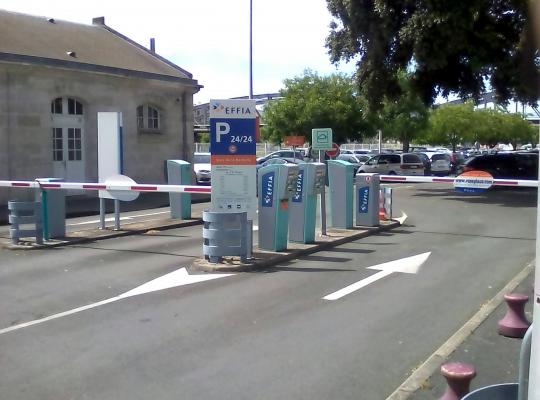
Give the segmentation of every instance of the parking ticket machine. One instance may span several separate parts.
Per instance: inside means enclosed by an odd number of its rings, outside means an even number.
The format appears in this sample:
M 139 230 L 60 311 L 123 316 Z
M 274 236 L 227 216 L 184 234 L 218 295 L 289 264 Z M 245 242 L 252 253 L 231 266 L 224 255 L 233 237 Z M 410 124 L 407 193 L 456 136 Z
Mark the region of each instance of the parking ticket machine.
M 340 160 L 327 160 L 328 168 L 330 194 L 331 226 L 337 228 L 343 228 L 348 229 L 353 227 L 353 188 L 354 166 L 348 162 Z
M 268 165 L 259 169 L 258 174 L 259 231 L 258 229 L 259 244 L 259 248 L 268 250 L 277 251 L 285 250 L 287 248 L 289 208 L 289 201 L 293 194 L 297 180 L 299 169 L 298 164 L 278 164 Z
M 289 218 L 289 240 L 304 243 L 313 243 L 315 239 L 316 211 L 317 211 L 317 195 L 322 192 L 325 183 L 326 167 L 324 163 L 301 163 L 299 166 L 299 171 L 294 190 L 289 206 L 290 213 Z

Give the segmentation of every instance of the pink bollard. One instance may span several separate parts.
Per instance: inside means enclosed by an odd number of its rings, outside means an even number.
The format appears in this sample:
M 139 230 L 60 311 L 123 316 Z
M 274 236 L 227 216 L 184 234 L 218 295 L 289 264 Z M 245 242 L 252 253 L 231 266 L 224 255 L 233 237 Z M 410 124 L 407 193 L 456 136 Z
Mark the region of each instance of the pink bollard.
M 504 298 L 508 306 L 506 314 L 498 323 L 498 333 L 504 336 L 516 338 L 523 338 L 530 324 L 527 320 L 525 314 L 525 310 L 524 308 L 529 298 L 528 295 L 516 293 L 509 293 L 504 295 Z
M 439 400 L 459 400 L 467 394 L 469 393 L 470 383 L 476 375 L 476 371 L 473 365 L 461 362 L 452 362 L 441 365 L 441 373 L 446 379 L 448 385 L 445 392 Z

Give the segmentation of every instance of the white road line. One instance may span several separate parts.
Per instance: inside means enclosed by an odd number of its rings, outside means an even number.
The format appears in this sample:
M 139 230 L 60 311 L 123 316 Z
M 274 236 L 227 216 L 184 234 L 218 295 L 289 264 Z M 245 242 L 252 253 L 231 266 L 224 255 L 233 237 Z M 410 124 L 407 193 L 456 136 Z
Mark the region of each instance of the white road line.
M 231 276 L 236 274 L 211 274 L 189 275 L 185 267 L 155 279 L 118 296 L 80 307 L 39 319 L 23 323 L 6 328 L 0 330 L 0 335 L 64 317 L 104 305 L 123 299 L 134 296 L 161 290 L 211 280 Z
M 419 269 L 427 260 L 432 252 L 427 252 L 418 255 L 404 258 L 368 267 L 368 269 L 375 269 L 381 271 L 369 277 L 352 284 L 344 288 L 323 297 L 324 300 L 337 300 L 385 277 L 396 272 L 414 274 L 418 273 Z
M 170 213 L 170 211 L 163 211 L 159 212 L 156 212 L 143 214 L 139 214 L 121 217 L 120 216 L 120 220 L 129 220 L 141 217 L 151 216 L 155 215 L 166 214 Z M 81 222 L 77 223 L 67 224 L 67 226 L 75 226 L 82 225 L 99 223 L 101 221 L 99 220 L 93 220 L 89 221 Z M 111 222 L 115 220 L 114 217 L 110 217 L 105 219 L 106 222 Z
M 99 223 L 100 222 L 99 218 L 98 220 L 94 220 L 76 223 L 67 224 L 67 226 L 75 226 L 91 224 Z M 110 217 L 105 219 L 105 222 L 110 222 L 115 221 L 115 218 L 114 217 Z M 131 220 L 132 218 L 133 217 L 129 217 L 125 216 L 127 217 L 120 217 L 120 220 Z

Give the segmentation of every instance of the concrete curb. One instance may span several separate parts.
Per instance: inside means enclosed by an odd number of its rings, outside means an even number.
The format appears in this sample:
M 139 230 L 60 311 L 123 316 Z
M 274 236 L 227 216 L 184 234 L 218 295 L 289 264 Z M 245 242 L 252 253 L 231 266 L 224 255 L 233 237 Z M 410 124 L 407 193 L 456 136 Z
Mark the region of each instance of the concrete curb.
M 287 252 L 282 253 L 266 251 L 254 251 L 254 261 L 249 263 L 241 263 L 238 258 L 235 258 L 235 263 L 221 264 L 217 264 L 211 263 L 202 258 L 194 260 L 191 266 L 194 271 L 213 272 L 247 272 L 260 270 L 280 263 L 290 261 L 294 259 L 320 251 L 328 249 L 362 238 L 393 229 L 402 225 L 398 222 L 392 221 L 384 224 L 378 227 L 357 227 L 365 230 L 350 235 L 338 237 L 334 240 L 323 241 L 319 241 L 314 244 L 307 244 L 305 248 L 295 249 L 294 248 Z
M 422 387 L 423 383 L 429 379 L 439 368 L 444 361 L 494 312 L 504 299 L 504 294 L 511 292 L 525 280 L 529 274 L 534 271 L 535 259 L 529 263 L 508 283 L 492 298 L 486 303 L 457 331 L 444 343 L 399 386 L 386 400 L 406 400 L 415 392 Z
M 97 231 L 98 234 L 90 236 L 92 233 L 96 233 L 96 230 L 86 231 L 81 231 L 73 232 L 72 234 L 82 233 L 89 236 L 74 236 L 62 239 L 46 241 L 44 244 L 40 245 L 33 242 L 21 242 L 27 244 L 22 244 L 14 245 L 10 243 L 0 243 L 0 249 L 3 248 L 10 250 L 35 250 L 60 247 L 69 245 L 87 243 L 102 240 L 146 233 L 150 231 L 162 231 L 172 229 L 200 225 L 204 224 L 202 219 L 195 219 L 165 224 L 129 229 L 129 224 L 125 224 L 123 230 L 117 231 Z M 130 225 L 138 225 L 143 224 L 139 222 Z

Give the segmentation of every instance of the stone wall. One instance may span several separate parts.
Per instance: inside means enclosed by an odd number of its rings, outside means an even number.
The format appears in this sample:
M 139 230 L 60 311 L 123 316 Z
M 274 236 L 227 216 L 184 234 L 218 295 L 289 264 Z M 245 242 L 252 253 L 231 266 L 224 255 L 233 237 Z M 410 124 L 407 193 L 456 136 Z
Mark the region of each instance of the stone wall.
M 0 63 L 0 153 L 0 180 L 32 180 L 38 177 L 53 176 L 52 145 L 52 125 L 51 102 L 58 97 L 71 97 L 83 103 L 85 180 L 89 182 L 97 182 L 97 113 L 101 111 L 123 112 L 124 174 L 141 183 L 165 183 L 164 160 L 190 158 L 193 152 L 193 95 L 196 89 L 176 82 L 116 76 L 99 73 L 68 70 L 43 66 Z M 137 105 L 149 104 L 161 111 L 160 131 L 151 133 L 137 128 L 136 113 Z M 14 196 L 21 198 L 28 197 L 19 191 L 0 188 L 0 205 L 4 204 Z

